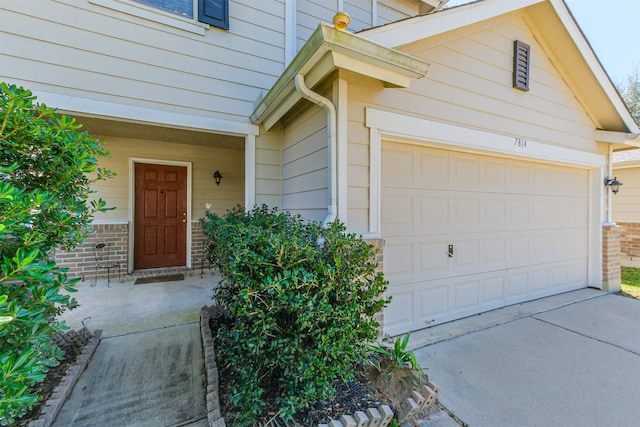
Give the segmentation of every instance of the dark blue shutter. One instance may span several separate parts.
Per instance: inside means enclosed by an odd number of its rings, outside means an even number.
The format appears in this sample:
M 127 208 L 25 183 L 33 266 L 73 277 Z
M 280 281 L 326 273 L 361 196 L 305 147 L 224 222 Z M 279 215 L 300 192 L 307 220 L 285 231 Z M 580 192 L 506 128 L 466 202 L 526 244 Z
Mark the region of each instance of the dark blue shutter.
M 198 0 L 198 20 L 201 22 L 225 29 L 229 29 L 228 0 Z

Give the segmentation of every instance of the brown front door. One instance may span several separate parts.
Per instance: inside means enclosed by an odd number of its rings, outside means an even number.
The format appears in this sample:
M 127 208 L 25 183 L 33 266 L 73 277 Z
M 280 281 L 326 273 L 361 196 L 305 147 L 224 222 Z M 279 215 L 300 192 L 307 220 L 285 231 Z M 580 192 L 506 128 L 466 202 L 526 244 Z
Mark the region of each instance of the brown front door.
M 141 269 L 181 266 L 186 266 L 186 241 L 188 220 L 187 215 L 187 167 L 177 166 L 135 163 L 135 208 L 134 241 L 134 269 Z

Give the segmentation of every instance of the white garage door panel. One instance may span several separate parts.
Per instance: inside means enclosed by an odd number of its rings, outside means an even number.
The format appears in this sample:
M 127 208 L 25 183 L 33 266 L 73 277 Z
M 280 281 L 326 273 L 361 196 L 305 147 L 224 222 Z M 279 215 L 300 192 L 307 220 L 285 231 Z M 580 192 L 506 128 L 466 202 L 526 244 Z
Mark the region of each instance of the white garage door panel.
M 394 335 L 497 308 L 503 306 L 586 286 L 587 263 L 588 189 L 588 176 L 585 170 L 395 143 L 384 142 L 382 153 L 382 235 L 386 242 L 384 252 L 384 273 L 390 284 L 389 293 L 395 298 L 385 312 L 385 332 Z M 448 257 L 448 245 L 453 245 L 454 257 Z
M 585 262 L 579 260 L 572 262 L 555 263 L 539 266 L 534 266 L 476 274 L 454 278 L 446 278 L 412 283 L 399 286 L 392 285 L 388 293 L 394 297 L 385 312 L 385 333 L 396 335 L 464 317 L 502 307 L 506 305 L 515 304 L 554 294 L 582 288 L 585 286 L 584 278 Z

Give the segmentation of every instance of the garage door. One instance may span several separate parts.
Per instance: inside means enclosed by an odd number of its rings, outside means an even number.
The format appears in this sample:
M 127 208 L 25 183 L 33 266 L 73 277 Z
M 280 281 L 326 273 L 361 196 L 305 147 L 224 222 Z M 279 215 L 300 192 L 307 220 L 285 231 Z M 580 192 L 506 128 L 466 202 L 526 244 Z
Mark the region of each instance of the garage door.
M 487 156 L 384 141 L 382 151 L 382 236 L 385 240 L 384 255 L 384 270 L 393 300 L 385 311 L 385 333 L 396 335 L 508 305 L 585 287 L 587 282 L 588 172 L 582 169 Z

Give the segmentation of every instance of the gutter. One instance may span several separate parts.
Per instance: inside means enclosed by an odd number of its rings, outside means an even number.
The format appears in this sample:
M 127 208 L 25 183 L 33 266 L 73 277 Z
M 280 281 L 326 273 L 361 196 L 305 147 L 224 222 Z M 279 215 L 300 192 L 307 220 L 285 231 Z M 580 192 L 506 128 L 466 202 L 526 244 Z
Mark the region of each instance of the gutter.
M 330 100 L 309 89 L 305 84 L 303 74 L 299 73 L 295 77 L 295 87 L 298 93 L 305 99 L 323 107 L 326 111 L 327 115 L 328 155 L 328 176 L 329 190 L 328 213 L 323 223 L 325 227 L 335 220 L 337 216 L 337 135 L 336 131 L 337 115 L 335 106 Z

